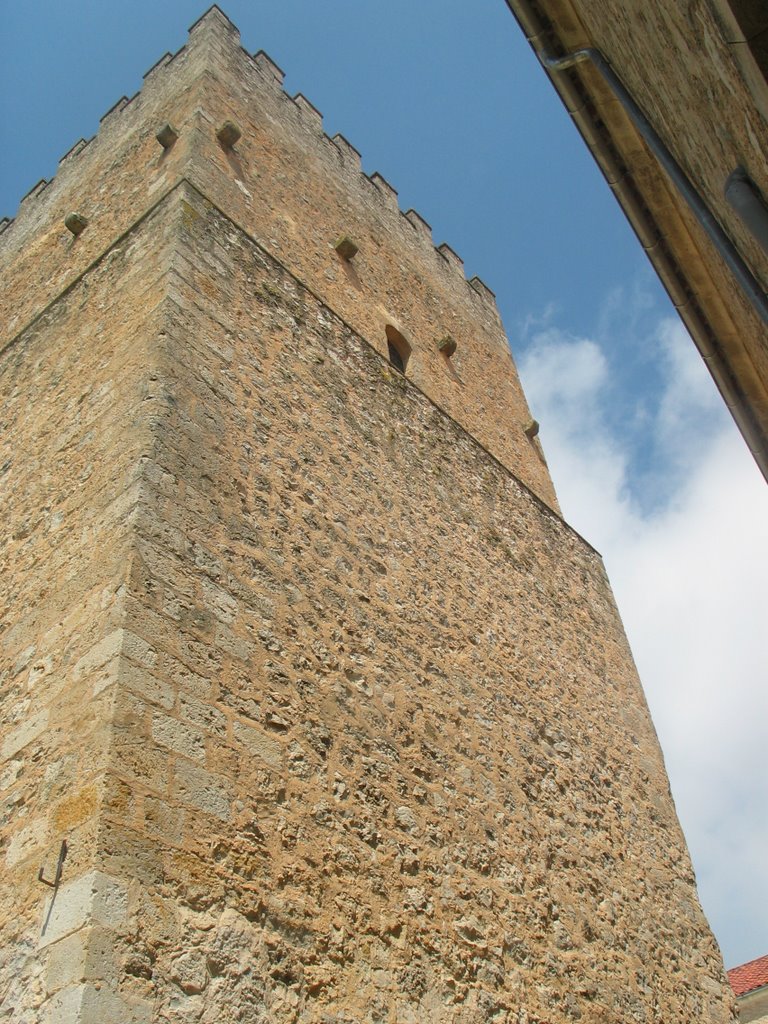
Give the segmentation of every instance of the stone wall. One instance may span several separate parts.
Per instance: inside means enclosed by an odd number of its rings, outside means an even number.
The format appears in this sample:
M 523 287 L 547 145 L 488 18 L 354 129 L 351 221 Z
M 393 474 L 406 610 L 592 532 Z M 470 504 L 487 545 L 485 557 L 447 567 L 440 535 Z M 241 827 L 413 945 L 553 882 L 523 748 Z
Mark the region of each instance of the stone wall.
M 768 1024 L 768 988 L 764 987 L 744 994 L 737 999 L 738 1017 L 740 1024 Z

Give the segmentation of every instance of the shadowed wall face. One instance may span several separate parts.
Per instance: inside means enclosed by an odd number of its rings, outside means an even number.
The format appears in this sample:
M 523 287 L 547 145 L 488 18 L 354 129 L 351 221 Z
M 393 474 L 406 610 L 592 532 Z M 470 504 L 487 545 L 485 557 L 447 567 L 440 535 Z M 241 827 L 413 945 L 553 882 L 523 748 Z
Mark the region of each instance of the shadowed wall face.
M 393 206 L 364 206 L 351 185 L 345 222 L 360 246 L 351 275 L 334 248 L 339 228 L 310 244 L 324 196 L 339 188 L 314 150 L 300 121 L 276 121 L 273 137 L 291 137 L 308 170 L 293 195 L 280 175 L 304 175 L 299 157 L 279 172 L 269 156 L 224 151 L 214 137 L 224 93 L 211 68 L 240 82 L 245 61 L 229 24 L 214 9 L 197 29 L 164 86 L 179 134 L 176 179 L 166 158 L 148 208 L 87 262 L 58 298 L 26 297 L 35 320 L 4 353 L 14 429 L 13 514 L 21 524 L 53 493 L 64 515 L 52 528 L 15 532 L 8 581 L 9 654 L 4 754 L 6 878 L 0 896 L 10 959 L 2 969 L 24 1020 L 77 1024 L 171 1021 L 408 1022 L 732 1021 L 717 950 L 702 915 L 656 740 L 599 556 L 557 516 L 541 455 L 522 430 L 527 412 L 493 309 L 433 247 L 403 248 L 400 284 L 380 298 L 388 260 L 361 257 L 372 240 L 413 227 Z M 46 894 L 35 880 L 40 860 L 52 864 L 65 831 L 71 848 L 60 889 Z M 273 100 L 232 102 L 231 120 L 255 126 L 280 96 L 272 81 Z M 13 245 L 28 232 L 53 262 L 64 242 L 21 217 Z M 389 364 L 387 324 L 413 345 L 405 375 Z M 150 120 L 133 140 L 126 180 L 138 182 Z M 21 403 L 44 387 L 47 416 L 40 420 Z M 72 201 L 51 191 L 39 215 Z M 433 344 L 420 328 L 436 309 Z M 449 333 L 458 343 L 449 356 L 437 346 Z M 265 230 L 279 220 L 294 226 L 283 236 Z M 99 229 L 93 216 L 75 245 Z

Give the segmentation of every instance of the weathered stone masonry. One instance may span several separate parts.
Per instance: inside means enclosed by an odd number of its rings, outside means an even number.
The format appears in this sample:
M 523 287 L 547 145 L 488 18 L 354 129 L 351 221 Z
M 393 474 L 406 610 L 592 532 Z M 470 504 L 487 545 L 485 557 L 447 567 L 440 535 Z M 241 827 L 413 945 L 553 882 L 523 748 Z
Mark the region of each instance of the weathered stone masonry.
M 453 252 L 435 249 L 418 215 L 403 216 L 387 183 L 363 176 L 349 143 L 327 140 L 311 104 L 284 96 L 274 64 L 241 51 L 234 27 L 214 8 L 192 29 L 188 46 L 153 71 L 141 93 L 109 116 L 98 136 L 65 162 L 57 178 L 30 198 L 1 238 L 9 333 L 3 353 L 2 485 L 10 524 L 2 562 L 2 840 L 0 1008 L 13 1022 L 401 1022 L 732 1021 L 718 950 L 703 919 L 656 739 L 599 556 L 562 521 L 492 299 L 484 285 L 466 282 Z M 413 348 L 405 377 L 387 361 L 387 326 L 397 330 Z M 56 893 L 36 881 L 41 863 L 51 876 L 63 838 L 70 848 Z M 215 131 L 228 118 L 243 130 L 233 148 L 220 145 Z M 74 209 L 88 220 L 76 239 L 62 223 Z M 359 251 L 345 262 L 333 248 L 343 234 Z M 179 138 L 163 150 L 154 134 L 168 122 Z M 451 357 L 438 347 L 447 335 L 457 342 Z

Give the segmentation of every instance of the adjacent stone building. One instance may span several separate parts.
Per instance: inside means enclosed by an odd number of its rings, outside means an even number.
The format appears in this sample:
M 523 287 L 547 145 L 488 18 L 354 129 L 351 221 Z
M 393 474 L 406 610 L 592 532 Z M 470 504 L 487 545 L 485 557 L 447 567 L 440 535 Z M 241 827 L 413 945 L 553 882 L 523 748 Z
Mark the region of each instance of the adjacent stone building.
M 727 973 L 736 998 L 740 1024 L 768 1024 L 768 954 L 731 969 Z
M 506 0 L 543 64 L 679 312 L 764 475 L 768 477 L 768 34 L 768 4 L 757 0 Z
M 733 997 L 702 911 L 655 734 L 600 558 L 562 519 L 491 293 L 446 245 L 435 248 L 428 226 L 379 175 L 365 176 L 351 143 L 324 135 L 321 116 L 304 96 L 287 97 L 273 61 L 243 51 L 235 28 L 215 6 L 191 29 L 188 45 L 150 70 L 141 91 L 106 114 L 97 136 L 66 153 L 55 179 L 35 186 L 0 237 L 2 266 L 0 479 L 5 511 L 0 582 L 2 625 L 0 1015 L 13 1024 L 267 1024 L 481 1024 L 733 1023 Z

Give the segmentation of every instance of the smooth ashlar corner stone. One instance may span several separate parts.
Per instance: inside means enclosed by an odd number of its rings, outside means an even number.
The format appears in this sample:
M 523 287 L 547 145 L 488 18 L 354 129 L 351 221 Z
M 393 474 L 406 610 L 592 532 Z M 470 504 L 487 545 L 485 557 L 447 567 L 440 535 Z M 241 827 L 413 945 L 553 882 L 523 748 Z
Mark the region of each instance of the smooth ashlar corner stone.
M 62 884 L 46 901 L 39 947 L 44 948 L 86 925 L 98 925 L 112 929 L 118 928 L 126 920 L 128 901 L 127 889 L 125 884 L 95 869 L 68 883 Z
M 168 748 L 193 760 L 201 761 L 205 760 L 205 751 L 204 736 L 201 731 L 175 718 L 157 712 L 153 715 L 152 724 L 152 737 L 157 743 Z
M 236 738 L 251 753 L 256 755 L 273 767 L 278 767 L 281 762 L 283 747 L 278 741 L 255 728 L 235 720 L 233 730 Z
M 152 1017 L 152 1007 L 150 1003 L 135 1001 L 127 1002 L 110 986 L 85 983 L 64 989 L 54 995 L 43 1006 L 43 1024 L 150 1024 Z
M 48 835 L 49 823 L 47 818 L 41 818 L 30 822 L 13 834 L 7 848 L 5 860 L 7 866 L 12 867 L 29 856 L 34 850 L 42 847 Z
M 118 629 L 107 635 L 100 640 L 83 655 L 75 664 L 73 668 L 73 675 L 75 679 L 79 679 L 85 674 L 104 665 L 121 652 L 124 630 Z
M 86 985 L 80 984 L 68 988 L 56 993 L 53 997 L 46 1002 L 42 1008 L 42 1019 L 45 1024 L 77 1024 L 83 1019 L 81 1014 L 82 1008 L 83 995 Z
M 112 685 L 117 682 L 118 677 L 121 665 L 121 660 L 118 656 L 99 669 L 94 675 L 92 687 L 92 692 L 94 697 Z
M 157 660 L 157 655 L 154 649 L 147 641 L 128 630 L 123 630 L 123 646 L 122 653 L 140 665 L 149 669 L 153 668 Z
M 119 661 L 119 677 L 121 684 L 131 692 L 150 702 L 166 709 L 172 709 L 176 699 L 176 690 L 172 686 L 158 678 L 146 669 L 125 661 Z
M 231 816 L 231 795 L 226 780 L 188 762 L 177 764 L 175 775 L 175 794 L 179 800 L 203 813 L 218 818 L 223 821 L 228 821 Z
M 2 759 L 6 760 L 12 757 L 24 747 L 42 734 L 48 726 L 49 716 L 49 710 L 45 708 L 30 718 L 6 737 L 2 749 Z
M 91 930 L 83 928 L 50 945 L 46 975 L 46 988 L 49 996 L 68 987 L 78 986 L 85 980 L 87 953 L 87 946 Z
M 96 927 L 85 927 L 48 946 L 48 959 L 46 977 L 46 988 L 49 995 L 67 987 L 77 986 L 84 982 L 100 980 L 117 981 L 118 972 L 113 955 L 114 934 L 112 930 Z
M 113 631 L 102 638 L 77 661 L 72 670 L 73 678 L 77 680 L 88 674 L 98 674 L 99 678 L 94 681 L 95 692 L 99 692 L 116 679 L 117 665 L 108 664 L 120 655 L 124 655 L 145 668 L 150 669 L 154 666 L 157 659 L 156 653 L 149 643 L 128 630 L 122 628 Z

